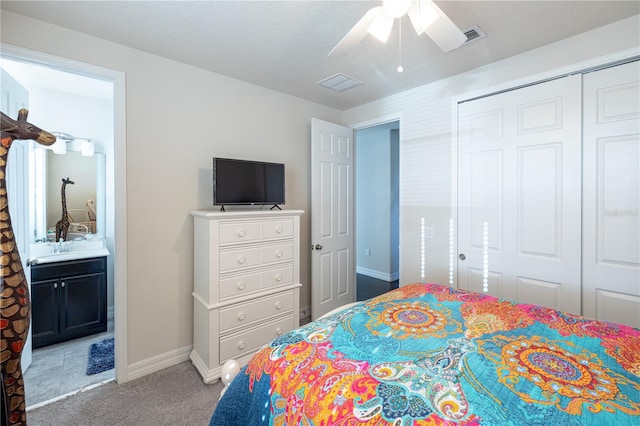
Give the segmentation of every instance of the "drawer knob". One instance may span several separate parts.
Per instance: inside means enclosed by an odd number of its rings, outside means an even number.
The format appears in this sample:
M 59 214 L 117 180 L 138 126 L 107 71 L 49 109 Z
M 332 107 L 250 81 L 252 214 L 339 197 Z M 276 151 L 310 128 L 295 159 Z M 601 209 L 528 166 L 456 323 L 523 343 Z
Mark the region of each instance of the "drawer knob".
M 239 321 L 243 321 L 246 317 L 246 316 L 243 312 L 239 313 L 237 317 Z
M 245 231 L 243 230 L 239 230 L 237 233 L 238 237 L 242 238 L 243 237 L 245 236 Z
M 242 256 L 237 259 L 238 264 L 244 264 L 246 262 L 246 258 L 243 256 Z
M 276 307 L 277 311 L 278 310 L 282 309 L 283 305 L 281 302 L 277 302 Z
M 276 233 L 280 234 L 281 233 L 283 232 L 283 228 L 279 226 L 279 227 L 276 228 Z
M 283 256 L 283 252 L 281 250 L 277 250 L 275 254 L 277 258 L 281 258 Z
M 276 274 L 275 279 L 278 282 L 282 281 L 282 275 L 280 274 Z
M 238 344 L 238 349 L 242 350 L 242 348 L 243 350 L 246 346 L 245 342 L 241 341 Z
M 237 288 L 239 291 L 240 289 L 240 291 L 245 289 L 246 285 L 242 282 L 240 282 L 241 283 L 238 283 Z
M 283 332 L 282 328 L 278 327 L 276 330 L 276 333 L 278 336 L 282 334 Z

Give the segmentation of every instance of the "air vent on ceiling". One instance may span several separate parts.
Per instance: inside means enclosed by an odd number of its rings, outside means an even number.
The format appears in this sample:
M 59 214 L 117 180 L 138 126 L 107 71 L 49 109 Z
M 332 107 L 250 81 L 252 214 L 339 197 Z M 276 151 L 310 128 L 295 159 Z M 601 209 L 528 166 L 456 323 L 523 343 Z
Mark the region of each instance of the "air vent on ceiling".
M 463 31 L 463 32 L 467 38 L 467 39 L 464 44 L 468 44 L 470 43 L 486 37 L 487 36 L 485 32 L 477 25 L 475 25 Z
M 322 86 L 338 92 L 341 92 L 354 87 L 362 84 L 362 82 L 352 78 L 342 73 L 337 73 L 316 83 Z

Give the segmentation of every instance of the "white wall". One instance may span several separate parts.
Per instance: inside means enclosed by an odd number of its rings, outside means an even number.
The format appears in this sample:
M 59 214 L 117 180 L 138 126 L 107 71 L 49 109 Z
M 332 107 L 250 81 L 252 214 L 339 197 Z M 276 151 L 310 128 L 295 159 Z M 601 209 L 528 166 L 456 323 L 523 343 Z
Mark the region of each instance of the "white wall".
M 340 123 L 340 111 L 269 90 L 197 68 L 8 12 L 3 11 L 1 18 L 1 38 L 3 43 L 92 64 L 126 73 L 127 251 L 127 352 L 129 366 L 173 352 L 184 353 L 193 343 L 192 297 L 193 261 L 192 219 L 189 212 L 194 209 L 212 208 L 211 181 L 212 156 L 238 157 L 286 163 L 287 209 L 303 209 L 301 247 L 309 247 L 309 138 L 311 117 Z M 310 255 L 303 251 L 301 265 L 301 306 L 310 306 Z
M 446 282 L 448 278 L 448 222 L 451 215 L 451 153 L 453 100 L 466 93 L 528 80 L 555 69 L 570 68 L 574 64 L 640 46 L 640 23 L 637 16 L 479 69 L 358 107 L 344 112 L 271 91 L 180 63 L 11 13 L 2 11 L 1 42 L 126 72 L 127 127 L 128 319 L 128 365 L 188 347 L 192 344 L 192 221 L 188 211 L 211 206 L 210 173 L 212 156 L 246 157 L 287 163 L 287 208 L 309 210 L 309 124 L 311 116 L 332 122 L 361 123 L 392 115 L 401 116 L 401 150 L 402 278 L 404 283 L 420 280 L 420 218 L 425 216 L 427 226 L 434 227 L 434 237 L 427 245 L 427 277 L 429 281 Z M 303 251 L 301 306 L 310 305 L 309 254 Z M 302 217 L 302 247 L 309 247 L 309 213 Z
M 81 138 L 90 138 L 95 144 L 97 152 L 105 152 L 105 148 L 113 145 L 113 105 L 112 101 L 47 89 L 27 87 L 30 96 L 29 119 L 41 127 L 50 131 L 62 132 Z M 87 198 L 96 198 L 96 157 L 82 157 L 77 152 L 58 155 L 47 149 L 48 176 L 47 199 L 47 227 L 53 227 L 60 218 L 60 199 L 61 177 L 69 177 L 75 184 L 67 187 L 67 208 L 84 208 Z M 14 77 L 20 82 L 20 76 Z
M 400 249 L 399 244 L 400 223 L 399 212 L 400 205 L 399 166 L 399 129 L 392 129 L 390 133 L 390 214 L 389 218 L 390 224 L 390 265 L 389 270 L 393 281 L 398 280 L 400 267 L 399 258 L 399 253 Z
M 425 253 L 426 281 L 449 283 L 449 220 L 453 217 L 452 204 L 452 149 L 454 140 L 455 102 L 470 93 L 477 95 L 533 81 L 556 74 L 576 70 L 603 62 L 599 58 L 606 57 L 604 61 L 640 54 L 640 20 L 638 15 L 598 29 L 468 72 L 354 108 L 344 112 L 344 122 L 348 124 L 367 122 L 391 115 L 401 116 L 400 164 L 401 168 L 401 285 L 420 281 L 420 221 L 424 217 L 426 226 L 434 228 L 434 238 L 426 241 Z
M 397 155 L 393 156 L 398 146 L 397 134 L 397 122 L 361 129 L 356 132 L 356 192 L 356 267 L 358 273 L 393 282 L 398 271 L 397 254 L 397 212 L 397 190 L 395 186 L 397 175 Z

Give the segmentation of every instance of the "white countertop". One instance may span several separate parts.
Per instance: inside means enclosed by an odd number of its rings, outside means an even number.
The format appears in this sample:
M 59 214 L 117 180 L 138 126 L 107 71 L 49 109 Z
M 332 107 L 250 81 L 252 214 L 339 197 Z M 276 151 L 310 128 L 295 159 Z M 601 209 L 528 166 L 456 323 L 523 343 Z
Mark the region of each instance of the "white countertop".
M 63 243 L 67 251 L 53 253 L 53 243 L 38 243 L 30 245 L 30 261 L 31 265 L 50 263 L 107 256 L 111 254 L 105 246 L 105 240 L 93 241 L 84 241 L 72 241 Z

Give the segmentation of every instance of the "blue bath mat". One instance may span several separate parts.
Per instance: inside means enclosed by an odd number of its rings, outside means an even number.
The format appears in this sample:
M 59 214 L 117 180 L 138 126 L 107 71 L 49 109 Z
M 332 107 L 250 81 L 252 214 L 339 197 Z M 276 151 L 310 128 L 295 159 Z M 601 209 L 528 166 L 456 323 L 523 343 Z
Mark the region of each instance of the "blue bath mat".
M 96 343 L 91 344 L 89 348 L 89 355 L 88 364 L 86 372 L 87 375 L 93 375 L 114 368 L 114 338 L 108 338 Z

